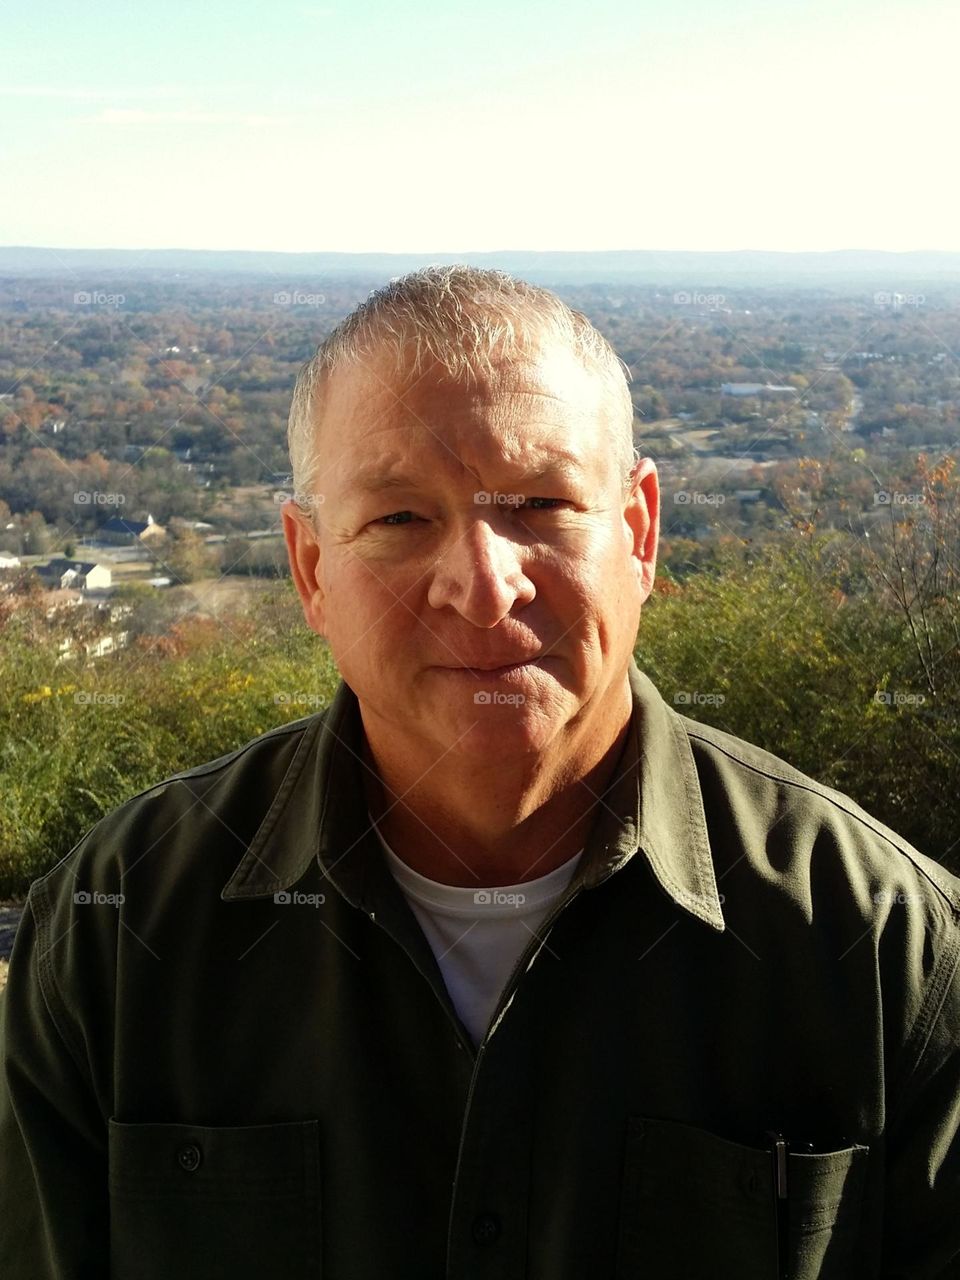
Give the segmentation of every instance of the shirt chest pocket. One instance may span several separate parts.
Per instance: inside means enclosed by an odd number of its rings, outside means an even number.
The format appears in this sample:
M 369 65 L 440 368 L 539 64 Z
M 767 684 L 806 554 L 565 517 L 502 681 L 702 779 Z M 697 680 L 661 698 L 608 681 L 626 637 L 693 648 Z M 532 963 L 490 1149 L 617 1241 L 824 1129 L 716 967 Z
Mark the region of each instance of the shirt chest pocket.
M 657 1276 L 659 1280 L 712 1280 L 728 1276 L 743 1280 L 778 1280 L 777 1211 L 774 1198 L 773 1158 L 769 1150 L 734 1143 L 708 1131 L 681 1123 L 633 1116 L 628 1123 L 616 1280 L 637 1280 L 642 1276 Z M 852 1275 L 869 1148 L 860 1145 L 818 1154 L 789 1153 L 787 1160 L 787 1276 L 792 1280 L 847 1280 Z
M 289 1280 L 320 1277 L 319 1122 L 304 1121 L 242 1127 L 200 1126 L 177 1123 L 124 1124 L 111 1119 L 108 1124 L 111 1225 L 110 1275 L 120 1280 L 183 1280 L 198 1276 L 206 1280 L 263 1280 L 277 1275 Z

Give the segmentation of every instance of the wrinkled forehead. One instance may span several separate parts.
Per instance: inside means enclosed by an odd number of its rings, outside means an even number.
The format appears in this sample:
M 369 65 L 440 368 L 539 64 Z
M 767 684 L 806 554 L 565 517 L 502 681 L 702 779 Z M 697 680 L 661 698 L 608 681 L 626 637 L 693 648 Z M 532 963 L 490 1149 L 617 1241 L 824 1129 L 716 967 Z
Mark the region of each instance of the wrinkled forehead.
M 509 358 L 495 358 L 490 366 L 456 377 L 435 360 L 397 370 L 395 357 L 389 352 L 339 368 L 329 379 L 322 414 L 320 447 L 331 465 L 341 460 L 343 478 L 376 453 L 401 443 L 421 449 L 479 448 L 485 443 L 514 455 L 572 450 L 581 455 L 587 469 L 592 461 L 601 470 L 610 455 L 610 427 L 616 416 L 608 382 L 564 345 L 528 349 Z

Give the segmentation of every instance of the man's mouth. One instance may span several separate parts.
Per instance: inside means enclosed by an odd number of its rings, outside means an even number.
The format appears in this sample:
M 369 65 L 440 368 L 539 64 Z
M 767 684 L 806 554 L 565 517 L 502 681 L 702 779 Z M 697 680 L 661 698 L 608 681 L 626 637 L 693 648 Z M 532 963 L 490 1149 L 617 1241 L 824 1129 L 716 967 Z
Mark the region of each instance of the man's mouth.
M 518 671 L 538 665 L 541 660 L 540 656 L 512 662 L 500 663 L 486 663 L 475 666 L 452 666 L 440 668 L 454 674 L 463 674 L 478 677 L 486 677 L 505 676 Z

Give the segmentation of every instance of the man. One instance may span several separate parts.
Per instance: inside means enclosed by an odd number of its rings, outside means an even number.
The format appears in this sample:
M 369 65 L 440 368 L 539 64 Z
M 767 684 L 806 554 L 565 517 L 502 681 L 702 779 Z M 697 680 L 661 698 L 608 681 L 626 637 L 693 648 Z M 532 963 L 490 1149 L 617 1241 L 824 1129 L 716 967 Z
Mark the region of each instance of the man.
M 599 333 L 551 294 L 496 273 L 454 266 L 414 273 L 377 292 L 327 339 L 299 377 L 289 426 L 296 495 L 282 510 L 291 568 L 308 624 L 327 641 L 343 679 L 331 706 L 147 790 L 102 819 L 55 869 L 33 884 L 13 954 L 4 1012 L 0 1137 L 0 1273 L 5 1277 L 323 1277 L 327 1280 L 638 1277 L 944 1277 L 960 1274 L 960 882 L 855 806 L 762 750 L 676 714 L 631 659 L 636 630 L 654 579 L 659 515 L 656 469 L 632 451 L 632 410 L 621 366 Z

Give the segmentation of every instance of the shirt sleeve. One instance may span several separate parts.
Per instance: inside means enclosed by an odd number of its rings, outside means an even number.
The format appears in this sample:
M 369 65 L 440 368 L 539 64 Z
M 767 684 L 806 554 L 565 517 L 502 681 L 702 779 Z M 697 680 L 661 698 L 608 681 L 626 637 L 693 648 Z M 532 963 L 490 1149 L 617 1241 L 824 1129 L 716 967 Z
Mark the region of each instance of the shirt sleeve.
M 109 1214 L 107 1184 L 106 1128 L 85 1064 L 69 1046 L 50 1010 L 52 973 L 45 968 L 45 954 L 29 897 L 11 954 L 6 990 L 0 996 L 0 1275 L 6 1280 L 85 1280 L 109 1273 Z
M 960 926 L 954 923 L 949 943 L 941 955 L 910 1043 L 916 1063 L 905 1084 L 901 1097 L 890 1097 L 891 1118 L 888 1129 L 882 1279 L 892 1280 L 956 1280 L 960 1275 Z

